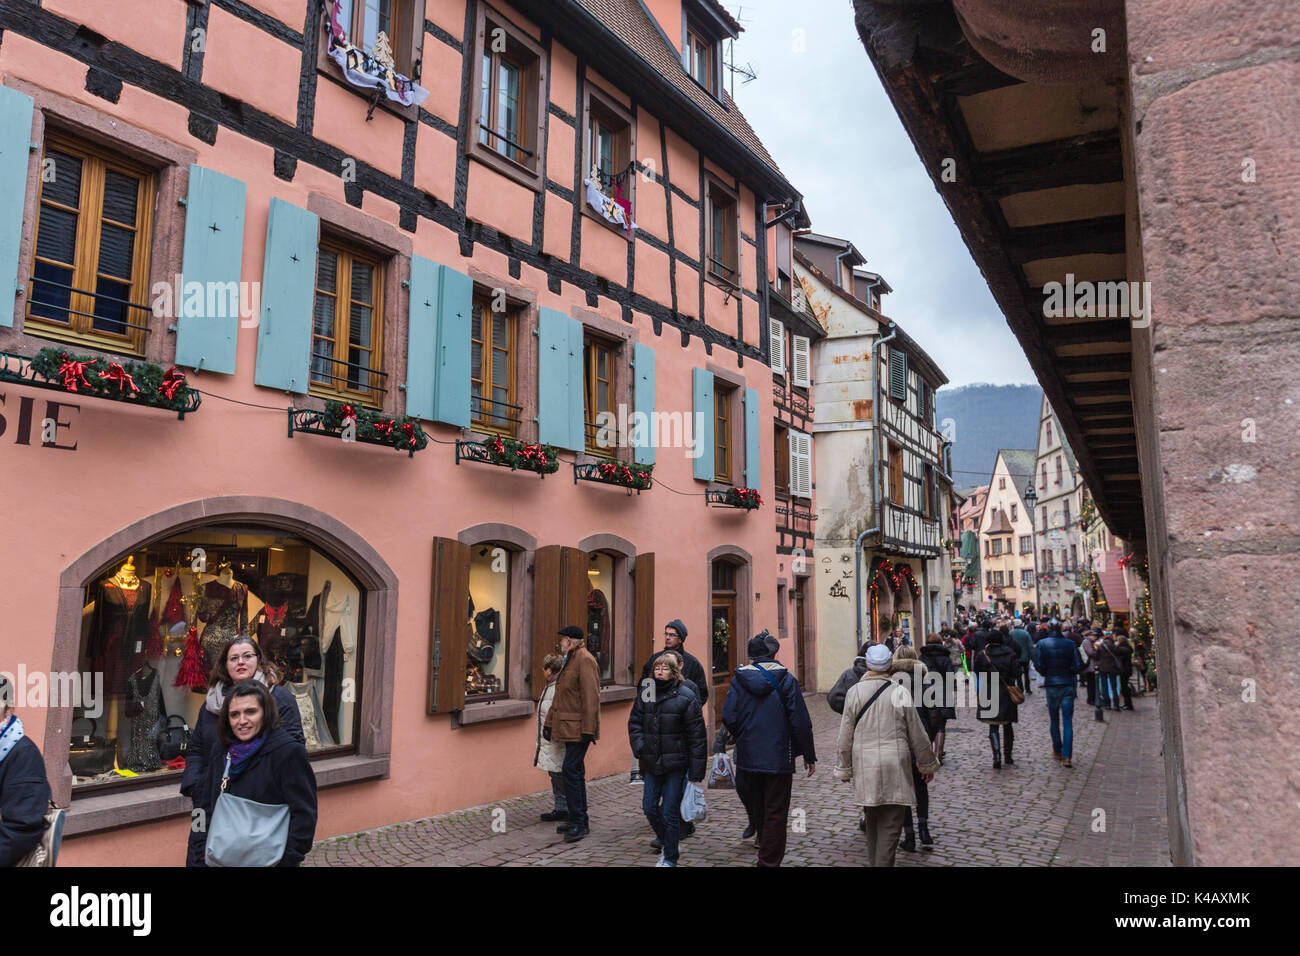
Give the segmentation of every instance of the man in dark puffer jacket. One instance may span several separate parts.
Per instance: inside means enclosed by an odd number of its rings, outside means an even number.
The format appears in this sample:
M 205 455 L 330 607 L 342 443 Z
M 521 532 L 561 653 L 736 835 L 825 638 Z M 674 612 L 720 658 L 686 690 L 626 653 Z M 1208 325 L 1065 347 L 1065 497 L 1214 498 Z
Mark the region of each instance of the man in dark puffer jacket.
M 629 717 L 628 726 L 631 749 L 645 778 L 643 809 L 657 836 L 656 842 L 663 851 L 662 866 L 677 865 L 680 827 L 679 810 L 686 778 L 698 783 L 704 779 L 707 760 L 707 736 L 700 703 L 697 696 L 683 681 L 676 655 L 668 654 L 656 662 L 653 677 L 642 683 Z
M 865 654 L 871 643 L 865 643 L 858 649 L 858 655 L 854 660 L 852 666 L 841 674 L 836 683 L 827 694 L 827 703 L 838 715 L 843 713 L 846 696 L 850 688 L 858 682 L 866 671 L 866 663 Z
M 13 683 L 0 675 L 0 867 L 12 867 L 38 845 L 44 832 L 44 818 L 51 796 L 42 755 L 33 741 L 24 734 L 21 722 L 11 708 Z

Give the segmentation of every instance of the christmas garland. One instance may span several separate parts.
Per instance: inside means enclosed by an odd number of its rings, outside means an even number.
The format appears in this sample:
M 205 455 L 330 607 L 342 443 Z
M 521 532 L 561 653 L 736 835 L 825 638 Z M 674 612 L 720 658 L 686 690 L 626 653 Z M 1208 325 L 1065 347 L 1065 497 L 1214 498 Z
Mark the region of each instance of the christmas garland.
M 118 363 L 91 356 L 74 356 L 59 348 L 42 348 L 30 361 L 31 371 L 48 382 L 60 385 L 70 393 L 110 399 L 180 412 L 188 409 L 191 399 L 191 390 L 185 382 L 185 375 L 174 366 L 164 371 L 161 366 L 145 362 L 130 361 Z
M 415 420 L 405 416 L 393 418 L 345 403 L 331 400 L 326 402 L 322 424 L 328 431 L 341 433 L 348 424 L 355 424 L 356 430 L 355 436 L 358 441 L 388 445 L 400 451 L 421 450 L 428 445 L 427 435 Z
M 901 591 L 905 582 L 914 600 L 920 595 L 920 587 L 913 575 L 912 569 L 906 564 L 897 564 L 892 575 L 892 583 L 895 591 Z
M 514 470 L 526 470 L 545 475 L 556 472 L 559 467 L 558 449 L 554 445 L 530 444 L 508 437 L 496 436 L 482 443 L 492 463 L 507 466 Z
M 762 499 L 757 489 L 750 489 L 742 487 L 730 487 L 726 493 L 726 504 L 748 510 L 758 509 L 762 504 Z
M 613 484 L 637 490 L 648 490 L 651 486 L 651 475 L 654 465 L 637 465 L 633 467 L 622 462 L 612 461 L 604 461 L 597 464 L 597 471 L 601 480 Z
M 890 585 L 892 590 L 892 575 L 893 567 L 887 558 L 877 556 L 873 561 L 869 574 L 869 586 L 871 590 L 878 591 L 881 584 Z

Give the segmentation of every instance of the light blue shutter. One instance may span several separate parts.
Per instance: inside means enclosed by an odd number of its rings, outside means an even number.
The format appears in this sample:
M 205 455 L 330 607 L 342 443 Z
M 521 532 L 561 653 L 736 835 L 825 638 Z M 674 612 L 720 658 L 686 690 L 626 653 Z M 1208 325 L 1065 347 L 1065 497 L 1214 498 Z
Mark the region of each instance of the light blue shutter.
M 0 85 L 0 327 L 12 327 L 15 297 L 22 290 L 18 285 L 18 267 L 28 175 L 34 104 L 32 97 Z
M 635 373 L 634 384 L 634 411 L 637 419 L 643 422 L 642 428 L 634 447 L 634 460 L 636 464 L 651 465 L 655 464 L 655 437 L 654 420 L 655 396 L 655 350 L 647 345 L 636 343 L 634 351 Z
M 437 307 L 441 266 L 419 255 L 412 255 L 411 259 L 408 320 L 408 346 L 405 395 L 407 415 L 430 420 L 434 417 L 437 359 Z
M 538 394 L 539 398 L 539 441 L 573 451 L 581 451 L 585 445 L 583 423 L 582 324 L 556 310 L 544 307 L 539 310 Z
M 195 165 L 191 165 L 186 205 L 183 270 L 176 310 L 177 321 L 176 364 L 231 375 L 235 370 L 243 236 L 246 187 L 244 181 Z M 186 292 L 195 283 L 199 284 L 193 297 Z
M 744 395 L 745 423 L 745 482 L 747 487 L 759 491 L 761 483 L 759 410 L 758 405 L 758 392 L 752 388 L 746 388 Z
M 262 305 L 259 326 L 255 384 L 305 395 L 308 390 L 318 235 L 318 216 L 278 198 L 272 198 L 269 203 L 267 234 L 261 295 Z
M 469 276 L 448 266 L 441 266 L 438 285 L 437 310 L 437 356 L 433 419 L 464 428 L 469 427 L 471 416 L 471 331 L 473 304 L 473 281 Z
M 693 372 L 693 398 L 694 426 L 697 456 L 694 460 L 693 473 L 696 479 L 710 481 L 715 478 L 716 472 L 714 431 L 715 425 L 714 415 L 713 374 L 703 369 L 695 368 Z

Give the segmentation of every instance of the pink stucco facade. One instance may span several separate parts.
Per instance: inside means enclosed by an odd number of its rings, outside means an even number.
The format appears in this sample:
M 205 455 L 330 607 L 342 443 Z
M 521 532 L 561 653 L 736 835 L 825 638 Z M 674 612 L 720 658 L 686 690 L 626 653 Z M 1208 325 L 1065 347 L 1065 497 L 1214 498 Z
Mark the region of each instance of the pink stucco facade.
M 758 395 L 764 510 L 705 507 L 704 490 L 722 486 L 697 479 L 684 448 L 656 448 L 655 489 L 639 495 L 571 479 L 573 454 L 548 478 L 455 459 L 454 440 L 484 437 L 432 421 L 421 422 L 433 442 L 413 457 L 315 435 L 286 435 L 286 406 L 320 408 L 321 400 L 254 385 L 259 331 L 251 318 L 238 330 L 233 374 L 190 372 L 190 383 L 204 392 L 202 408 L 182 421 L 164 412 L 0 382 L 0 470 L 6 490 L 3 522 L 16 536 L 0 555 L 0 669 L 57 670 L 75 660 L 77 593 L 146 542 L 167 536 L 173 517 L 194 526 L 203 514 L 301 535 L 360 581 L 367 597 L 362 694 L 370 703 L 357 754 L 386 763 L 386 776 L 343 782 L 377 772 L 342 763 L 321 791 L 317 839 L 545 789 L 548 779 L 532 767 L 535 721 L 527 689 L 517 679 L 507 701 L 467 705 L 463 714 L 426 713 L 431 634 L 432 542 L 474 536 L 479 525 L 505 526 L 518 540 L 594 551 L 617 539 L 625 564 L 614 602 L 632 602 L 635 561 L 654 554 L 653 631 L 680 617 L 692 631 L 686 647 L 708 664 L 711 605 L 710 554 L 724 554 L 740 568 L 737 625 L 777 630 L 771 490 L 773 390 L 763 339 L 766 268 L 758 269 L 761 194 L 739 181 L 739 288 L 729 295 L 699 277 L 700 153 L 640 96 L 635 115 L 641 154 L 669 157 L 663 176 L 696 204 L 653 180 L 639 181 L 636 218 L 654 241 L 629 239 L 576 211 L 575 150 L 583 147 L 580 61 L 555 37 L 548 58 L 550 98 L 540 192 L 469 155 L 458 138 L 467 23 L 463 2 L 424 0 L 424 17 L 454 41 L 423 33 L 427 120 L 410 121 L 381 106 L 367 121 L 368 98 L 322 68 L 302 96 L 297 30 L 315 42 L 316 13 L 305 1 L 250 0 L 271 24 L 209 9 L 207 54 L 181 79 L 186 10 L 183 3 L 140 4 L 139 15 L 105 17 L 85 3 L 46 4 L 38 16 L 69 35 L 82 23 L 133 50 L 145 73 L 124 77 L 117 101 L 86 90 L 86 63 L 17 31 L 6 31 L 0 51 L 0 82 L 37 100 L 33 143 L 55 128 L 77 131 L 78 109 L 96 113 L 95 143 L 148 155 L 176 191 L 155 212 L 152 279 L 179 260 L 185 217 L 176 204 L 194 163 L 246 184 L 241 277 L 263 277 L 269 205 L 274 197 L 318 214 L 323 229 L 382 251 L 388 272 L 383 358 L 391 385 L 405 381 L 410 257 L 415 254 L 453 268 L 522 302 L 520 336 L 530 338 L 540 308 L 555 309 L 621 341 L 620 374 L 629 376 L 633 345 L 652 347 L 657 411 L 691 413 L 693 370 L 708 368 Z M 41 744 L 56 799 L 71 800 L 72 815 L 60 862 L 72 865 L 176 864 L 183 859 L 188 809 L 148 810 L 149 799 L 176 792 L 176 780 L 100 797 L 95 814 L 82 813 L 63 759 L 70 714 L 60 709 L 19 709 L 29 736 Z M 601 740 L 587 758 L 589 779 L 629 769 L 625 728 L 630 694 L 611 690 L 601 712 Z M 17 414 L 28 397 L 39 421 L 49 399 L 63 403 L 57 448 L 18 442 Z M 626 687 L 640 673 L 629 614 L 615 612 L 614 685 Z M 28 355 L 55 342 L 24 331 L 24 298 L 17 297 L 12 329 L 0 328 L 0 349 Z M 527 671 L 533 655 L 533 623 L 527 610 L 509 623 L 511 673 Z M 32 152 L 18 286 L 29 277 L 40 149 Z M 537 413 L 537 371 L 524 368 L 532 345 L 519 343 L 519 392 L 529 418 Z M 175 338 L 154 318 L 146 355 L 165 368 L 175 360 Z M 341 154 L 363 167 L 359 200 L 333 163 Z M 220 104 L 211 137 L 193 133 L 200 103 Z M 676 321 L 698 316 L 702 297 L 706 327 L 739 340 L 733 347 Z M 405 395 L 393 387 L 381 407 L 386 414 L 404 414 Z M 535 442 L 538 428 L 526 418 L 519 437 Z M 175 97 L 151 91 L 165 80 L 175 81 Z M 793 666 L 797 643 L 786 640 L 781 655 Z M 539 28 L 520 15 L 519 28 L 540 38 Z M 535 550 L 520 546 L 515 559 L 531 563 Z M 681 11 L 678 4 L 656 2 L 653 11 Z M 709 169 L 734 178 L 735 172 L 709 160 Z M 670 203 L 676 242 L 667 247 Z

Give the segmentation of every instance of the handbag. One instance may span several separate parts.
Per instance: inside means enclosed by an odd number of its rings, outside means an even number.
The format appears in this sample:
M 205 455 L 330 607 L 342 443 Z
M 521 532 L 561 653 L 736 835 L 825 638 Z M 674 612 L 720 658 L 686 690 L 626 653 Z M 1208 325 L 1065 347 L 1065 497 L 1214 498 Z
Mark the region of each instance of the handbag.
M 159 730 L 155 738 L 155 743 L 160 758 L 164 763 L 184 755 L 187 749 L 191 734 L 190 730 L 183 717 L 176 715 L 168 715 L 164 724 Z M 173 726 L 174 721 L 180 721 L 180 727 Z
M 707 789 L 735 789 L 735 774 L 734 765 L 728 755 L 724 753 L 715 753 L 711 769 L 707 778 L 706 785 Z
M 681 820 L 688 822 L 703 822 L 707 817 L 707 808 L 703 789 L 697 783 L 687 780 L 683 794 L 680 811 Z
M 83 717 L 75 721 L 72 729 L 69 752 L 69 766 L 74 776 L 96 776 L 114 768 L 117 746 L 117 738 L 108 738 L 98 735 L 98 722 L 93 718 Z M 90 725 L 89 732 L 82 726 L 82 731 L 78 733 L 77 725 L 87 720 Z
M 1008 683 L 1001 673 L 994 668 L 998 674 L 1002 684 L 1007 692 L 1009 698 L 1014 705 L 1018 706 L 1024 702 L 1025 696 L 1018 686 Z M 983 655 L 992 668 L 994 666 L 986 651 L 982 653 Z
M 213 812 L 206 844 L 206 864 L 211 867 L 271 867 L 283 858 L 287 842 L 291 808 L 286 804 L 266 804 L 226 793 L 230 771 L 230 757 L 227 753 L 220 791 Z
M 57 858 L 61 844 L 66 816 L 65 810 L 58 807 L 51 801 L 44 817 L 44 825 L 40 841 L 15 865 L 19 867 L 56 867 Z

